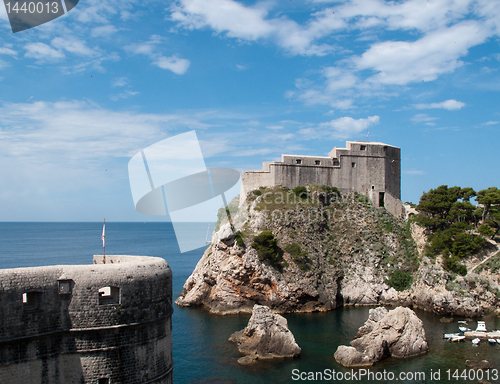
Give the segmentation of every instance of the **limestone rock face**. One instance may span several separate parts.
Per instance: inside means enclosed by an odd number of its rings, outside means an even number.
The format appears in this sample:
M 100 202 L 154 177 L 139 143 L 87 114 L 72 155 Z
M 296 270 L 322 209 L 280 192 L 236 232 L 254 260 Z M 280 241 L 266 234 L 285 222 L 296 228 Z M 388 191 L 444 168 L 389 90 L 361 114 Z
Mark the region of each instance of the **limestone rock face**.
M 287 321 L 284 317 L 271 311 L 269 307 L 256 304 L 253 308 L 252 315 L 246 327 L 241 331 L 236 332 L 232 334 L 229 340 L 238 344 L 239 351 L 247 357 L 240 359 L 240 363 L 246 364 L 255 359 L 264 359 L 284 357 L 294 357 L 300 355 L 301 349 L 297 344 L 293 335 L 288 328 Z
M 388 312 L 386 308 L 376 308 L 370 310 L 368 319 L 363 326 L 359 328 L 356 338 L 350 344 L 350 346 L 339 346 L 334 355 L 335 360 L 344 366 L 348 367 L 372 365 L 376 362 L 390 356 L 404 358 L 421 354 L 428 351 L 428 347 L 422 322 L 411 309 L 407 308 L 399 307 Z
M 309 187 L 310 199 L 291 204 L 294 193 L 279 186 L 260 190 L 258 194 L 249 193 L 245 204 L 232 213 L 233 226 L 222 220 L 212 237 L 212 242 L 188 279 L 175 303 L 180 306 L 202 306 L 213 314 L 251 313 L 254 304 L 265 305 L 280 313 L 327 311 L 343 305 L 376 305 L 411 306 L 431 311 L 441 316 L 476 317 L 495 310 L 500 316 L 500 272 L 492 268 L 477 268 L 500 250 L 498 244 L 492 244 L 485 254 L 462 259 L 468 270 L 467 276 L 457 276 L 443 269 L 441 256 L 431 259 L 424 254 L 426 239 L 425 231 L 415 223 L 407 227 L 393 218 L 383 209 L 369 207 L 354 195 L 346 195 L 325 205 L 313 203 L 319 192 Z M 252 247 L 253 240 L 264 230 L 272 232 L 280 251 L 279 262 L 272 264 Z M 400 292 L 388 285 L 390 274 L 399 269 L 412 273 L 412 285 Z M 237 240 L 233 228 L 239 232 Z

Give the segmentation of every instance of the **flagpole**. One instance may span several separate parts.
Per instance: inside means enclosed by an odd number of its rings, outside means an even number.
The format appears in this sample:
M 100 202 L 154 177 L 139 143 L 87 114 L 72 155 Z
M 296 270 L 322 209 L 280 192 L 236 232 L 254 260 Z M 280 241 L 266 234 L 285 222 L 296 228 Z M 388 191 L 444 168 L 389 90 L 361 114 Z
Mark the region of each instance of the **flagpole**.
M 102 235 L 102 239 L 101 237 L 103 244 L 103 264 L 105 264 L 106 263 L 105 258 L 105 217 L 104 219 Z

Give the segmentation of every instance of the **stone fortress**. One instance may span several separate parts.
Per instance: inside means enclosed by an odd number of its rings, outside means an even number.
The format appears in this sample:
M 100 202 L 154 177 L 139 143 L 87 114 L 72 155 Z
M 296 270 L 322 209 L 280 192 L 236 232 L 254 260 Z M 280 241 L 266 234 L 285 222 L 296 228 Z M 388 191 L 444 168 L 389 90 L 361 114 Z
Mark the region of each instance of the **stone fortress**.
M 141 383 L 172 384 L 172 350 L 171 327 L 172 305 L 172 273 L 167 263 L 161 258 L 137 256 L 102 256 L 94 256 L 94 265 L 72 265 L 6 269 L 0 270 L 0 384 L 86 384 Z
M 244 171 L 242 175 L 240 203 L 245 199 L 247 193 L 260 187 L 271 187 L 281 185 L 290 188 L 311 185 L 325 185 L 335 187 L 342 193 L 357 192 L 367 196 L 376 207 L 385 207 L 393 216 L 399 217 L 405 214 L 401 198 L 401 165 L 400 148 L 382 143 L 363 141 L 346 141 L 346 148 L 335 148 L 326 156 L 282 155 L 281 161 L 264 162 L 262 171 Z

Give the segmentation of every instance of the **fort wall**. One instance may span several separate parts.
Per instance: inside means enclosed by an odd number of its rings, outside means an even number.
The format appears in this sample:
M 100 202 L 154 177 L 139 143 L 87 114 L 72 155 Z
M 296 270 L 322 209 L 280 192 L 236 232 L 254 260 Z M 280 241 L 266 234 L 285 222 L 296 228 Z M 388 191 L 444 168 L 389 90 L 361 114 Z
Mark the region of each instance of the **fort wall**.
M 315 184 L 337 187 L 341 193 L 358 192 L 368 196 L 376 207 L 384 206 L 397 217 L 403 206 L 396 201 L 400 199 L 401 191 L 400 187 L 401 179 L 400 148 L 381 143 L 363 142 L 352 142 L 348 141 L 345 148 L 335 148 L 326 156 L 282 155 L 281 161 L 263 163 L 263 171 L 243 171 L 242 178 L 240 204 L 244 201 L 247 193 L 260 187 L 270 187 L 281 185 L 291 188 Z
M 152 383 L 163 384 L 172 383 L 172 352 L 171 329 L 172 301 L 172 275 L 168 264 L 162 258 L 131 256 L 94 256 L 94 265 L 67 265 L 8 269 L 0 270 L 0 383 L 18 384 L 41 384 L 94 383 L 98 384 L 125 383 Z

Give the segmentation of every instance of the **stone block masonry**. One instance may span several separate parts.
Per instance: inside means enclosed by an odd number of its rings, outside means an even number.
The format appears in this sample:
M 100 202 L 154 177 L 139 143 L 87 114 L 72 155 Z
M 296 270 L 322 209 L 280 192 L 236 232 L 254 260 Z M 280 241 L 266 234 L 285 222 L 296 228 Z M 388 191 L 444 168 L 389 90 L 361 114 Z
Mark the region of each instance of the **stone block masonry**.
M 326 156 L 282 155 L 281 161 L 265 162 L 261 171 L 243 171 L 242 176 L 240 203 L 244 201 L 248 193 L 260 187 L 272 187 L 280 185 L 290 188 L 311 185 L 326 185 L 338 188 L 341 193 L 357 192 L 367 196 L 376 207 L 385 207 L 395 218 L 403 215 L 403 205 L 401 201 L 401 163 L 400 148 L 382 143 L 362 141 L 346 141 L 346 148 L 335 148 Z
M 0 270 L 0 384 L 83 384 L 148 383 L 163 384 L 172 383 L 172 350 L 171 327 L 172 303 L 172 273 L 167 263 L 161 258 L 138 256 L 121 256 L 107 255 L 104 261 L 102 256 L 94 256 L 94 265 L 70 265 L 8 269 Z

